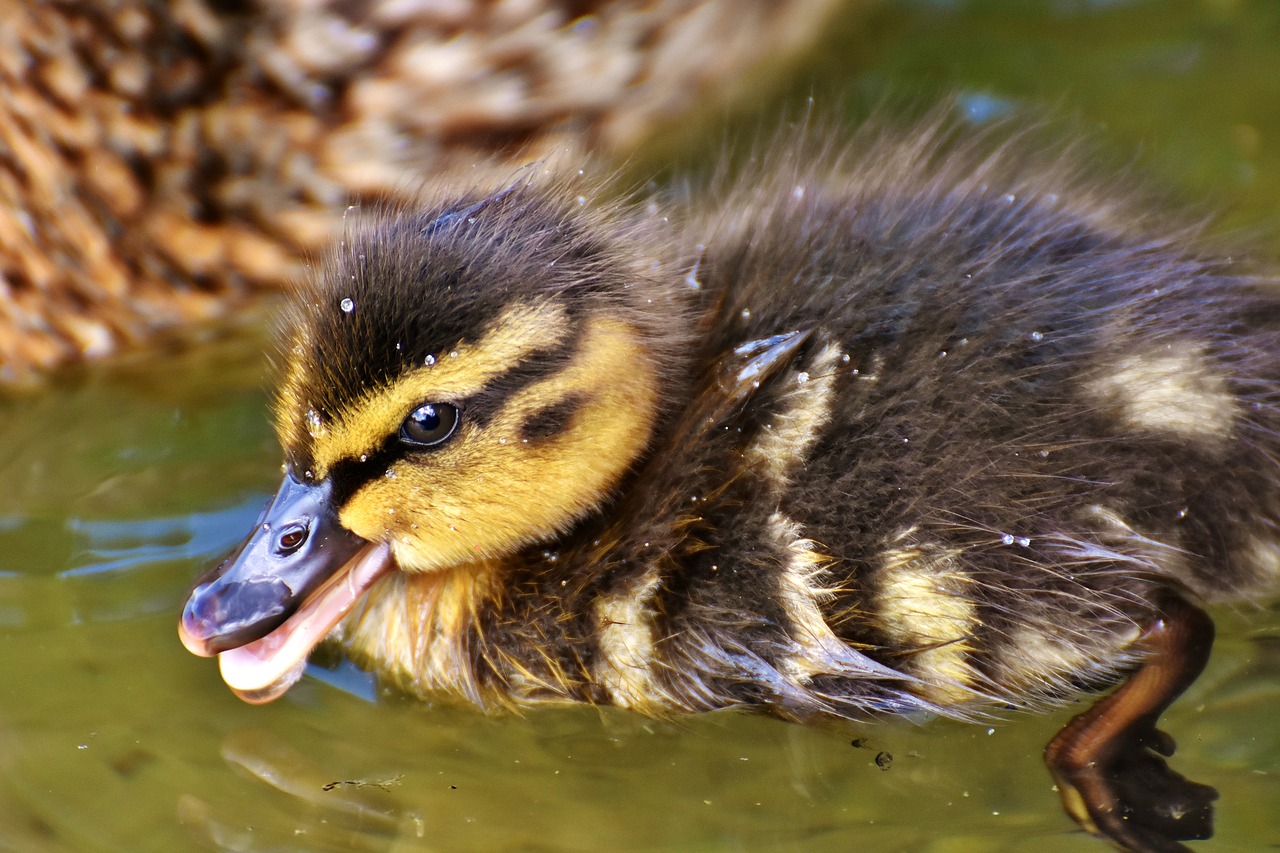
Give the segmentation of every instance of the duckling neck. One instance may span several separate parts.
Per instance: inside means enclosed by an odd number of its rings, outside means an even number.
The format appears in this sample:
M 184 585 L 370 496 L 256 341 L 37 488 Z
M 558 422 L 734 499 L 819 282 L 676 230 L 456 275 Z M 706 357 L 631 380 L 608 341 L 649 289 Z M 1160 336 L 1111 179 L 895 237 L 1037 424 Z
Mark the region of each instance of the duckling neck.
M 472 650 L 478 643 L 479 612 L 493 605 L 502 571 L 499 561 L 484 561 L 433 572 L 394 572 L 371 588 L 358 608 L 341 623 L 330 637 L 344 647 L 357 663 L 376 670 L 393 685 L 411 693 L 442 691 L 459 695 L 478 705 L 486 705 L 486 690 Z

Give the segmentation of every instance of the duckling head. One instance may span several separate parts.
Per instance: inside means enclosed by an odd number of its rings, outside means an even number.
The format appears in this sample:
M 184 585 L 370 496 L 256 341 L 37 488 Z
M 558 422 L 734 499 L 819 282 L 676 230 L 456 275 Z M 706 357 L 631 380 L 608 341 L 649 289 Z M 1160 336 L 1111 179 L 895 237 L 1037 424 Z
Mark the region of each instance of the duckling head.
M 379 578 L 394 572 L 430 573 L 501 560 L 535 543 L 552 539 L 604 505 L 648 445 L 663 413 L 663 396 L 679 369 L 684 321 L 676 279 L 647 249 L 655 223 L 618 220 L 583 205 L 576 196 L 522 185 L 410 212 L 383 213 L 354 228 L 299 298 L 285 320 L 282 380 L 275 404 L 276 428 L 285 453 L 284 482 L 250 535 L 225 561 L 197 583 L 184 609 L 179 635 L 196 655 L 219 655 L 224 679 L 244 700 L 261 702 L 277 698 L 299 678 L 307 654 Z

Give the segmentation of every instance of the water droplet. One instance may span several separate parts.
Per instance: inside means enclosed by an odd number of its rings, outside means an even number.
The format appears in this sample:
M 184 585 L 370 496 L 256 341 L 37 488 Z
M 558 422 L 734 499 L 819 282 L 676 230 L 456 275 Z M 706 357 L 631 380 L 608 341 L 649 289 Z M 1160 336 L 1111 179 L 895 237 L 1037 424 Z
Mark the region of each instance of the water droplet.
M 499 445 L 506 445 L 508 440 L 504 437 L 500 437 L 498 441 Z
M 1039 455 L 1043 458 L 1047 458 L 1049 455 L 1049 451 L 1044 449 L 1043 449 L 1039 451 Z
M 309 435 L 313 438 L 318 438 L 324 436 L 327 430 L 322 418 L 314 409 L 310 409 L 306 412 L 305 421 Z
M 458 358 L 459 354 L 458 351 L 454 350 L 449 353 L 449 357 L 450 359 L 454 359 Z
M 1019 546 L 1024 547 L 1029 547 L 1031 543 L 1030 538 L 1026 537 L 1017 537 L 1015 541 Z
M 1182 507 L 1176 514 L 1176 518 L 1180 520 L 1185 518 L 1189 511 L 1187 507 Z
M 578 196 L 576 200 L 579 206 L 583 206 L 586 202 L 586 198 L 583 196 Z
M 434 355 L 429 354 L 425 357 L 424 361 L 424 365 L 428 367 L 434 366 L 437 360 Z
M 843 354 L 841 360 L 844 363 L 848 363 L 850 360 L 850 355 L 848 354 Z
M 743 319 L 748 319 L 751 317 L 751 313 L 749 309 L 744 309 L 740 312 Z
M 794 199 L 799 200 L 803 199 L 806 191 L 804 186 L 797 186 L 793 189 L 792 194 Z
M 449 524 L 449 530 L 452 532 L 456 532 L 457 529 L 456 526 L 451 524 L 450 526 Z
M 353 312 L 355 305 L 353 299 L 349 297 L 344 297 L 340 303 L 340 307 L 343 312 L 349 314 Z
M 1016 195 L 1011 193 L 1004 196 L 1004 201 L 1011 204 L 1016 201 Z
M 362 453 L 359 458 L 361 462 L 366 462 L 368 458 L 368 455 Z
M 810 376 L 808 372 L 801 371 L 797 374 L 796 378 L 798 383 L 803 384 L 809 380 Z
M 1005 545 L 1012 545 L 1015 540 L 1014 535 L 1005 533 L 1001 538 L 1002 543 Z
M 1032 340 L 1038 342 L 1044 340 L 1044 332 L 1038 331 L 1032 331 L 1029 336 Z
M 386 479 L 394 479 L 398 476 L 393 468 L 387 468 L 384 475 Z

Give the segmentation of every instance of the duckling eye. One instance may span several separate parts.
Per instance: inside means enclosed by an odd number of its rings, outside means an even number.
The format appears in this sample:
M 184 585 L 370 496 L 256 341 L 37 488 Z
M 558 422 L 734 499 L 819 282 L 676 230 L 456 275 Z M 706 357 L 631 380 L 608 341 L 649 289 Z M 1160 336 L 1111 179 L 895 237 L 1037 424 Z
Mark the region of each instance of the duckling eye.
M 433 447 L 441 444 L 450 438 L 455 431 L 459 421 L 459 409 L 453 405 L 448 403 L 428 403 L 418 407 L 402 423 L 400 431 L 400 439 L 403 443 L 416 447 Z

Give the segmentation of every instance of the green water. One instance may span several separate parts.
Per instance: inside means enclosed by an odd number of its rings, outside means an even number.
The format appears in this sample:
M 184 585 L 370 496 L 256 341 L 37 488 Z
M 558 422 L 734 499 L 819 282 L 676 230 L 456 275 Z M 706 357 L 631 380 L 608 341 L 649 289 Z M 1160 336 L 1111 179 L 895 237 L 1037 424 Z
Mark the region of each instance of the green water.
M 279 476 L 279 456 L 266 421 L 263 319 L 249 317 L 242 329 L 213 342 L 159 350 L 62 380 L 46 392 L 0 401 L 0 829 L 0 850 L 235 850 L 590 851 L 606 849 L 720 851 L 1099 851 L 1107 848 L 1076 831 L 1060 810 L 1038 754 L 1067 714 L 1019 717 L 993 728 L 946 723 L 877 725 L 822 732 L 735 713 L 658 724 L 624 713 L 567 708 L 502 719 L 388 699 L 368 701 L 368 685 L 350 672 L 306 679 L 282 701 L 258 709 L 241 704 L 221 684 L 214 663 L 189 656 L 176 641 L 175 620 L 190 581 L 245 533 Z M 1269 2 L 952 2 L 888 4 L 838 32 L 795 81 L 793 91 L 841 87 L 862 104 L 889 90 L 920 97 L 958 89 L 978 108 L 1054 107 L 1102 135 L 1114 153 L 1168 184 L 1176 198 L 1209 198 L 1225 230 L 1250 232 L 1274 253 L 1280 250 L 1280 4 Z M 1280 612 L 1219 613 L 1221 636 L 1210 670 L 1165 719 L 1180 744 L 1176 767 L 1222 791 L 1216 840 L 1195 845 L 1205 851 L 1256 851 L 1280 845 Z

